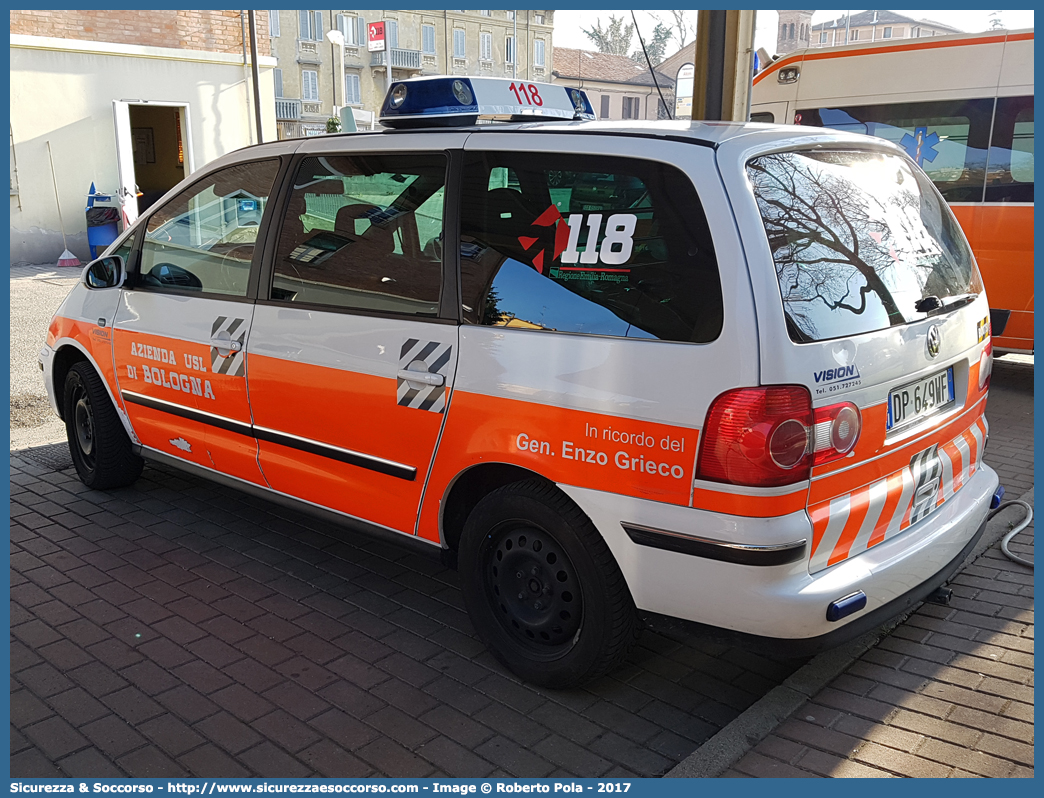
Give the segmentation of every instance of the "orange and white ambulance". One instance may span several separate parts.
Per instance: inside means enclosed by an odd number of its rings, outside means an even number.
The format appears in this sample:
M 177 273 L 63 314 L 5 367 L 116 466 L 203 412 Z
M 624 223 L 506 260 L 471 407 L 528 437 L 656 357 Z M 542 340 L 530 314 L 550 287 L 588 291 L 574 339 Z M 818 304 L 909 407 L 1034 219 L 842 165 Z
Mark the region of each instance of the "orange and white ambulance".
M 150 459 L 426 549 L 459 568 L 466 606 L 478 632 L 506 666 L 533 682 L 562 687 L 604 672 L 620 661 L 638 635 L 640 612 L 679 617 L 794 650 L 812 651 L 872 627 L 917 602 L 948 578 L 980 534 L 999 479 L 983 461 L 991 346 L 988 303 L 968 244 L 940 193 L 901 149 L 879 139 L 831 131 L 743 124 L 594 122 L 587 96 L 573 88 L 508 80 L 440 77 L 396 82 L 384 103 L 384 130 L 259 145 L 222 157 L 175 188 L 93 263 L 54 317 L 40 360 L 52 406 L 65 419 L 77 473 L 95 489 L 129 484 Z
M 900 145 L 927 174 L 950 205 L 970 242 L 990 298 L 994 345 L 998 350 L 1029 353 L 1034 350 L 1034 198 L 1033 132 L 1034 98 L 1034 32 L 1030 29 L 977 34 L 863 42 L 851 45 L 798 51 L 771 63 L 754 78 L 751 99 L 751 119 L 757 121 L 815 126 L 879 136 Z

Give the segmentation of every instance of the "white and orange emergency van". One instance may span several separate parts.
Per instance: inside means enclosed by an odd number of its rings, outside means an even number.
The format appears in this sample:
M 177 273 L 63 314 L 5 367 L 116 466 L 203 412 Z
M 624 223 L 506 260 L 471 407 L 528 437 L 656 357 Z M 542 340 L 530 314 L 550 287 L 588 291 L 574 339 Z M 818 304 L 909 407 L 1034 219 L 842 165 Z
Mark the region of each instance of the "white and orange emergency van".
M 99 489 L 132 483 L 147 458 L 419 546 L 459 568 L 466 606 L 479 633 L 506 666 L 533 682 L 562 687 L 604 672 L 620 661 L 638 634 L 640 611 L 688 619 L 794 652 L 822 648 L 880 623 L 922 599 L 951 574 L 980 534 L 999 479 L 983 462 L 991 350 L 988 303 L 967 241 L 939 192 L 901 149 L 880 139 L 831 131 L 747 124 L 594 122 L 587 96 L 575 89 L 510 80 L 438 77 L 396 82 L 384 103 L 385 130 L 263 144 L 222 157 L 177 186 L 92 264 L 55 316 L 39 358 L 53 408 L 66 420 L 75 467 L 85 484 Z
M 751 99 L 751 119 L 756 121 L 819 126 L 882 137 L 902 147 L 929 176 L 951 207 L 970 242 L 990 298 L 994 346 L 1001 351 L 1033 352 L 1034 284 L 1034 143 L 1034 30 L 1012 30 L 975 34 L 861 42 L 845 46 L 799 50 L 771 63 L 754 78 Z

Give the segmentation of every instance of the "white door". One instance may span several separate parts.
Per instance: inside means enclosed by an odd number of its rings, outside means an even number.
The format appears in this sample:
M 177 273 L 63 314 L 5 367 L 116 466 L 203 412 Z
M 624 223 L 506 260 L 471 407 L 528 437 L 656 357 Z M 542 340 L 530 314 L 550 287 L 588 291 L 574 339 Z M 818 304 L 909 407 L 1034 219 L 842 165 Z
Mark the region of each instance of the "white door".
M 129 108 L 131 103 L 123 101 L 113 101 L 119 186 L 117 192 L 122 208 L 124 227 L 129 226 L 138 218 L 137 189 Z

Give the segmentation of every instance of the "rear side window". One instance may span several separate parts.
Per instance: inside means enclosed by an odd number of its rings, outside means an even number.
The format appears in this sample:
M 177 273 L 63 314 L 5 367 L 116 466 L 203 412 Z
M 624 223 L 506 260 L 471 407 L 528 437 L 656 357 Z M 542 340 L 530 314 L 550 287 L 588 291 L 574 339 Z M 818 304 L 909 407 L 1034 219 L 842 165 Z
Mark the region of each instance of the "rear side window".
M 280 233 L 269 296 L 272 300 L 345 309 L 423 316 L 437 315 L 442 275 L 442 231 L 446 157 L 440 154 L 362 154 L 304 158 L 298 170 Z
M 719 274 L 708 225 L 692 182 L 679 170 L 668 165 L 634 159 L 579 155 L 486 152 L 468 154 L 465 162 L 461 226 L 461 284 L 464 318 L 469 323 L 525 329 L 697 343 L 715 340 L 721 331 L 723 313 Z
M 918 169 L 899 156 L 853 151 L 779 153 L 755 158 L 746 167 L 768 238 L 791 338 L 798 342 L 824 340 L 870 332 L 924 318 L 914 307 L 921 299 L 932 295 L 944 300 L 978 294 L 983 289 L 967 243 L 940 194 Z
M 1023 97 L 998 98 L 989 155 L 989 165 L 987 173 L 986 202 L 1034 202 L 1034 97 Z

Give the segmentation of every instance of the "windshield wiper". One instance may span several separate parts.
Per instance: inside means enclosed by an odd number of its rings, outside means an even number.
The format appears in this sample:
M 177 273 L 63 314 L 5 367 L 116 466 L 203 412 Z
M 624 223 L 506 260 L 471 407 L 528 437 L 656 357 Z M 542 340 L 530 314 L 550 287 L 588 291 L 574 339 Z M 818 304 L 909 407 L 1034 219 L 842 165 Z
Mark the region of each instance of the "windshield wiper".
M 977 298 L 978 294 L 972 293 L 965 293 L 941 299 L 937 296 L 931 295 L 918 300 L 915 304 L 915 311 L 931 316 L 951 311 L 971 303 Z

